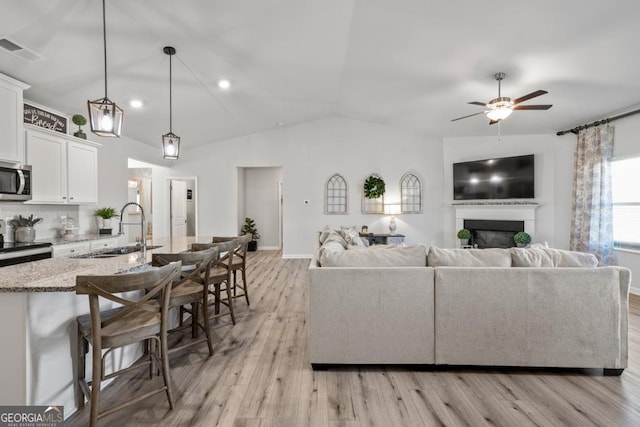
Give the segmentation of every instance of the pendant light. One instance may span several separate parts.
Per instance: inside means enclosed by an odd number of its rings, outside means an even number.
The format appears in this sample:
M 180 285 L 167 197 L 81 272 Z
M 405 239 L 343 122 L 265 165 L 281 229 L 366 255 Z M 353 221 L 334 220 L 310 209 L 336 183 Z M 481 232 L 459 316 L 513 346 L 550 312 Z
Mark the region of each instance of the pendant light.
M 169 55 L 169 61 L 170 67 L 169 77 L 170 113 L 170 131 L 162 136 L 163 152 L 163 159 L 177 160 L 179 157 L 180 137 L 172 133 L 172 62 L 171 58 L 176 52 L 175 48 L 168 46 L 163 49 L 165 54 Z
M 88 106 L 91 131 L 97 135 L 108 137 L 119 137 L 122 129 L 123 114 L 123 110 L 107 97 L 107 59 L 106 36 L 105 0 L 103 0 L 103 34 L 104 56 L 105 92 L 104 98 L 99 99 L 92 101 L 88 101 Z

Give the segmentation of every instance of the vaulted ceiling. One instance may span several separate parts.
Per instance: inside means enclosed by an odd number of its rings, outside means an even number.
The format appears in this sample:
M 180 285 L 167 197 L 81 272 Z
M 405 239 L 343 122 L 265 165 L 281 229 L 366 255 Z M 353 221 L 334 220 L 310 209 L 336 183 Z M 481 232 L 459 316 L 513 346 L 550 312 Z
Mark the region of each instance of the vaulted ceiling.
M 173 132 L 181 136 L 185 148 L 298 123 L 335 115 L 405 128 L 411 132 L 437 137 L 494 135 L 498 130 L 482 115 L 454 122 L 450 119 L 483 110 L 467 101 L 487 102 L 497 96 L 496 72 L 507 72 L 501 94 L 515 98 L 541 88 L 550 92 L 527 103 L 554 105 L 548 111 L 517 111 L 500 125 L 502 134 L 552 133 L 640 104 L 640 56 L 638 52 L 640 2 L 625 0 L 586 2 L 578 0 L 494 1 L 360 0 L 106 0 L 108 67 L 108 96 L 125 110 L 124 135 L 152 145 L 159 145 L 161 135 L 169 130 L 169 61 L 162 48 L 170 44 L 178 50 L 173 62 Z M 0 49 L 0 71 L 31 85 L 25 98 L 69 114 L 86 114 L 86 100 L 104 97 L 104 70 L 102 40 L 102 4 L 100 0 L 24 0 L 3 2 L 0 18 L 0 37 L 6 37 L 45 58 L 32 63 Z M 222 77 L 230 80 L 232 87 L 223 91 L 216 84 Z M 131 99 L 141 99 L 145 105 L 138 110 L 128 106 Z

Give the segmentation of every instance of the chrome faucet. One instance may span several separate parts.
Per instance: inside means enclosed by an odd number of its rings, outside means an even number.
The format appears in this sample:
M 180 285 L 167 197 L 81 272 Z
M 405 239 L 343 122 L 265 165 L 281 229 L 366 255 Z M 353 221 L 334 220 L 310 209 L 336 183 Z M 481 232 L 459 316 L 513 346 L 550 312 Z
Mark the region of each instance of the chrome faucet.
M 123 225 L 137 225 L 137 223 L 127 223 L 123 222 L 124 213 L 126 208 L 131 205 L 134 205 L 140 208 L 141 219 L 140 223 L 141 227 L 141 238 L 140 243 L 142 251 L 142 256 L 146 258 L 146 223 L 144 211 L 142 206 L 135 202 L 129 202 L 124 205 L 120 211 L 120 215 L 119 230 L 118 235 L 123 235 Z

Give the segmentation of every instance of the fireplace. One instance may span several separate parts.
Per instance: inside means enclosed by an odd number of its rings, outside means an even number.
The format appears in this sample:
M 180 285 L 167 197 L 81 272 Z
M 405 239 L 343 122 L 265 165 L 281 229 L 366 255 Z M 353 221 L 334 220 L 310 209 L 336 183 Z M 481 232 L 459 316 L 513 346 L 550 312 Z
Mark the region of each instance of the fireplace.
M 524 231 L 536 239 L 536 210 L 539 206 L 537 202 L 523 201 L 506 201 L 500 202 L 496 201 L 486 202 L 471 201 L 467 202 L 456 202 L 451 205 L 455 210 L 455 231 L 464 228 L 472 230 L 472 244 L 476 243 L 480 247 L 514 247 L 513 235 L 519 231 Z M 456 236 L 454 231 L 452 237 Z
M 469 243 L 472 245 L 477 245 L 478 248 L 507 248 L 516 246 L 513 237 L 517 232 L 524 231 L 524 221 L 492 220 L 479 220 L 465 219 L 463 223 L 465 228 L 471 231 L 471 238 Z

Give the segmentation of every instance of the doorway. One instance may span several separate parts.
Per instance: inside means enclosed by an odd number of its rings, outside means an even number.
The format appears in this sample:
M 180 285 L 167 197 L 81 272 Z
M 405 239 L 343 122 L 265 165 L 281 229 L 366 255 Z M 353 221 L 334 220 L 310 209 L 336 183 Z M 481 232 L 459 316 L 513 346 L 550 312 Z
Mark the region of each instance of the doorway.
M 176 237 L 197 236 L 197 177 L 171 177 L 167 179 L 169 223 L 169 230 L 171 238 Z
M 283 213 L 282 204 L 283 196 L 282 192 L 283 172 L 283 167 L 239 167 L 238 172 L 238 223 L 243 225 L 245 216 L 254 220 L 261 237 L 258 243 L 258 249 L 270 250 L 282 249 L 282 225 Z

